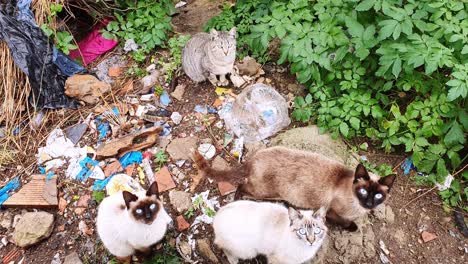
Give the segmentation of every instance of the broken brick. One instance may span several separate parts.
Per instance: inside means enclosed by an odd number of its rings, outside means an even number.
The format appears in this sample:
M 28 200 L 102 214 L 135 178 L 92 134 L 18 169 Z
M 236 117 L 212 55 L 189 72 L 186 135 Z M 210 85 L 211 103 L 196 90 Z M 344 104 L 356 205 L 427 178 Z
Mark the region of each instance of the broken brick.
M 228 182 L 218 182 L 218 188 L 222 196 L 229 194 L 235 191 L 236 191 L 237 188 Z
M 61 213 L 63 213 L 67 206 L 67 202 L 64 198 L 60 197 L 58 205 L 58 208 Z
M 88 206 L 88 202 L 91 198 L 92 197 L 88 194 L 81 196 L 77 203 L 77 207 L 86 207 Z
M 176 186 L 168 169 L 166 168 L 168 167 L 164 167 L 158 171 L 155 175 L 156 183 L 157 181 L 159 193 L 175 188 Z
M 176 219 L 178 231 L 181 232 L 189 228 L 190 226 L 190 224 L 185 220 L 183 216 L 178 216 Z
M 423 231 L 421 234 L 422 239 L 424 243 L 426 243 L 433 240 L 437 238 L 437 235 L 434 234 L 426 231 Z
M 107 165 L 104 169 L 104 173 L 106 177 L 110 177 L 109 176 L 122 171 L 123 169 L 119 161 L 115 161 Z
M 108 75 L 111 77 L 117 77 L 121 75 L 123 71 L 123 68 L 119 67 L 110 67 L 108 71 Z

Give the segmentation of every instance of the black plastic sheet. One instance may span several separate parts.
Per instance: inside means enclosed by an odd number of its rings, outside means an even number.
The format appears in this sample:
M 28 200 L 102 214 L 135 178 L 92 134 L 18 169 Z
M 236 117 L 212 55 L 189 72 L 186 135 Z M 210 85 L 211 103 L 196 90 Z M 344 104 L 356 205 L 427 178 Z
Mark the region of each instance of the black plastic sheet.
M 32 88 L 32 92 L 29 99 L 31 104 L 39 109 L 45 108 L 49 109 L 66 108 L 77 108 L 78 104 L 75 100 L 68 97 L 64 94 L 64 87 L 67 76 L 76 73 L 85 71 L 82 67 L 55 49 L 48 38 L 33 20 L 31 11 L 29 7 L 31 0 L 23 0 L 18 2 L 18 8 L 14 8 L 14 0 L 5 5 L 0 5 L 0 39 L 6 42 L 18 67 L 28 76 Z M 60 70 L 59 64 L 64 70 Z

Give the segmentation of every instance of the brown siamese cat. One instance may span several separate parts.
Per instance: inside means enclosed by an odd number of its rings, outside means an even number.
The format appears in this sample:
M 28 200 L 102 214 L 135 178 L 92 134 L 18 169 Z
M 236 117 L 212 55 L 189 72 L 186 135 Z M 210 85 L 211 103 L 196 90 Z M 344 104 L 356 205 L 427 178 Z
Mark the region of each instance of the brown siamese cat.
M 225 181 L 239 185 L 237 196 L 242 193 L 258 199 L 279 199 L 284 200 L 297 207 L 317 210 L 322 207 L 328 207 L 327 220 L 341 226 L 350 231 L 357 231 L 357 226 L 353 221 L 385 201 L 395 179 L 395 175 L 382 178 L 367 171 L 361 163 L 354 171 L 342 164 L 316 153 L 279 147 L 272 147 L 257 152 L 243 164 L 236 168 L 228 170 L 221 170 L 213 169 L 198 151 L 194 151 L 194 160 L 201 174 L 217 181 Z

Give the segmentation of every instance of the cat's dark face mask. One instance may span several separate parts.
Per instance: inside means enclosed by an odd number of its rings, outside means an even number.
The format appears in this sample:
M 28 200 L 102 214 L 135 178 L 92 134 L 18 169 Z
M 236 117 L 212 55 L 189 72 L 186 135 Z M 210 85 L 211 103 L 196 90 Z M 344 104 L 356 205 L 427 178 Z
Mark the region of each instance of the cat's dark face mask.
M 150 187 L 146 193 L 145 197 L 139 197 L 129 192 L 125 191 L 123 192 L 123 196 L 127 209 L 136 222 L 137 221 L 147 224 L 152 224 L 156 218 L 159 211 L 162 206 L 158 198 L 158 191 L 157 184 L 155 181 Z
M 377 181 L 372 180 L 364 166 L 361 164 L 359 164 L 356 169 L 353 185 L 354 192 L 360 203 L 363 208 L 369 209 L 373 209 L 385 201 L 396 176 L 394 175 L 381 178 Z

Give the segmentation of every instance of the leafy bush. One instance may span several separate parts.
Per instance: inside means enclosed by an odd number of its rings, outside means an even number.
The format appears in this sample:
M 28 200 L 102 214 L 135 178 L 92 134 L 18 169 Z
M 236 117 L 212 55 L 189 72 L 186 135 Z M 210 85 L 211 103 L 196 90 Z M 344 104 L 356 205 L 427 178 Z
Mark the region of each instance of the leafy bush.
M 182 50 L 185 45 L 191 36 L 188 35 L 175 35 L 168 40 L 167 44 L 169 51 L 169 55 L 168 61 L 165 61 L 163 57 L 158 62 L 164 70 L 167 83 L 172 81 L 173 76 L 177 71 L 180 67 L 182 63 Z
M 145 55 L 151 50 L 158 46 L 164 46 L 168 32 L 172 30 L 171 20 L 171 16 L 174 12 L 174 4 L 172 0 L 155 1 L 147 0 L 139 1 L 126 0 L 118 2 L 122 8 L 125 8 L 125 13 L 115 12 L 116 20 L 109 23 L 103 33 L 103 37 L 110 39 L 117 39 L 123 42 L 129 39 L 132 39 L 139 45 L 140 49 L 132 53 L 135 60 L 141 62 L 146 58 Z
M 419 172 L 427 173 L 427 177 L 418 177 L 422 182 L 443 182 L 449 173 L 454 174 L 467 157 L 465 145 L 468 120 L 466 101 L 468 89 L 468 3 L 458 0 L 362 0 L 319 0 L 315 1 L 301 0 L 281 1 L 254 0 L 250 1 L 238 1 L 235 7 L 224 10 L 222 14 L 209 22 L 206 29 L 213 27 L 220 29 L 238 26 L 243 52 L 264 58 L 273 39 L 281 40 L 278 63 L 290 63 L 291 72 L 297 76 L 298 81 L 308 86 L 309 94 L 305 97 L 296 97 L 293 118 L 304 122 L 314 118 L 322 132 L 329 131 L 335 137 L 341 135 L 346 138 L 364 135 L 381 143 L 386 152 L 403 149 L 412 154 L 412 159 Z M 455 177 L 450 190 L 444 191 L 441 196 L 448 205 L 467 208 L 468 187 L 462 184 L 468 180 L 468 172 Z
M 57 31 L 51 26 L 54 22 L 54 20 L 58 13 L 62 12 L 63 8 L 62 4 L 51 4 L 50 9 L 50 15 L 47 16 L 47 23 L 41 25 L 40 27 L 47 37 L 53 37 L 54 42 L 57 49 L 61 51 L 65 54 L 68 55 L 70 51 L 79 48 L 73 44 L 74 40 L 73 36 L 67 31 Z

